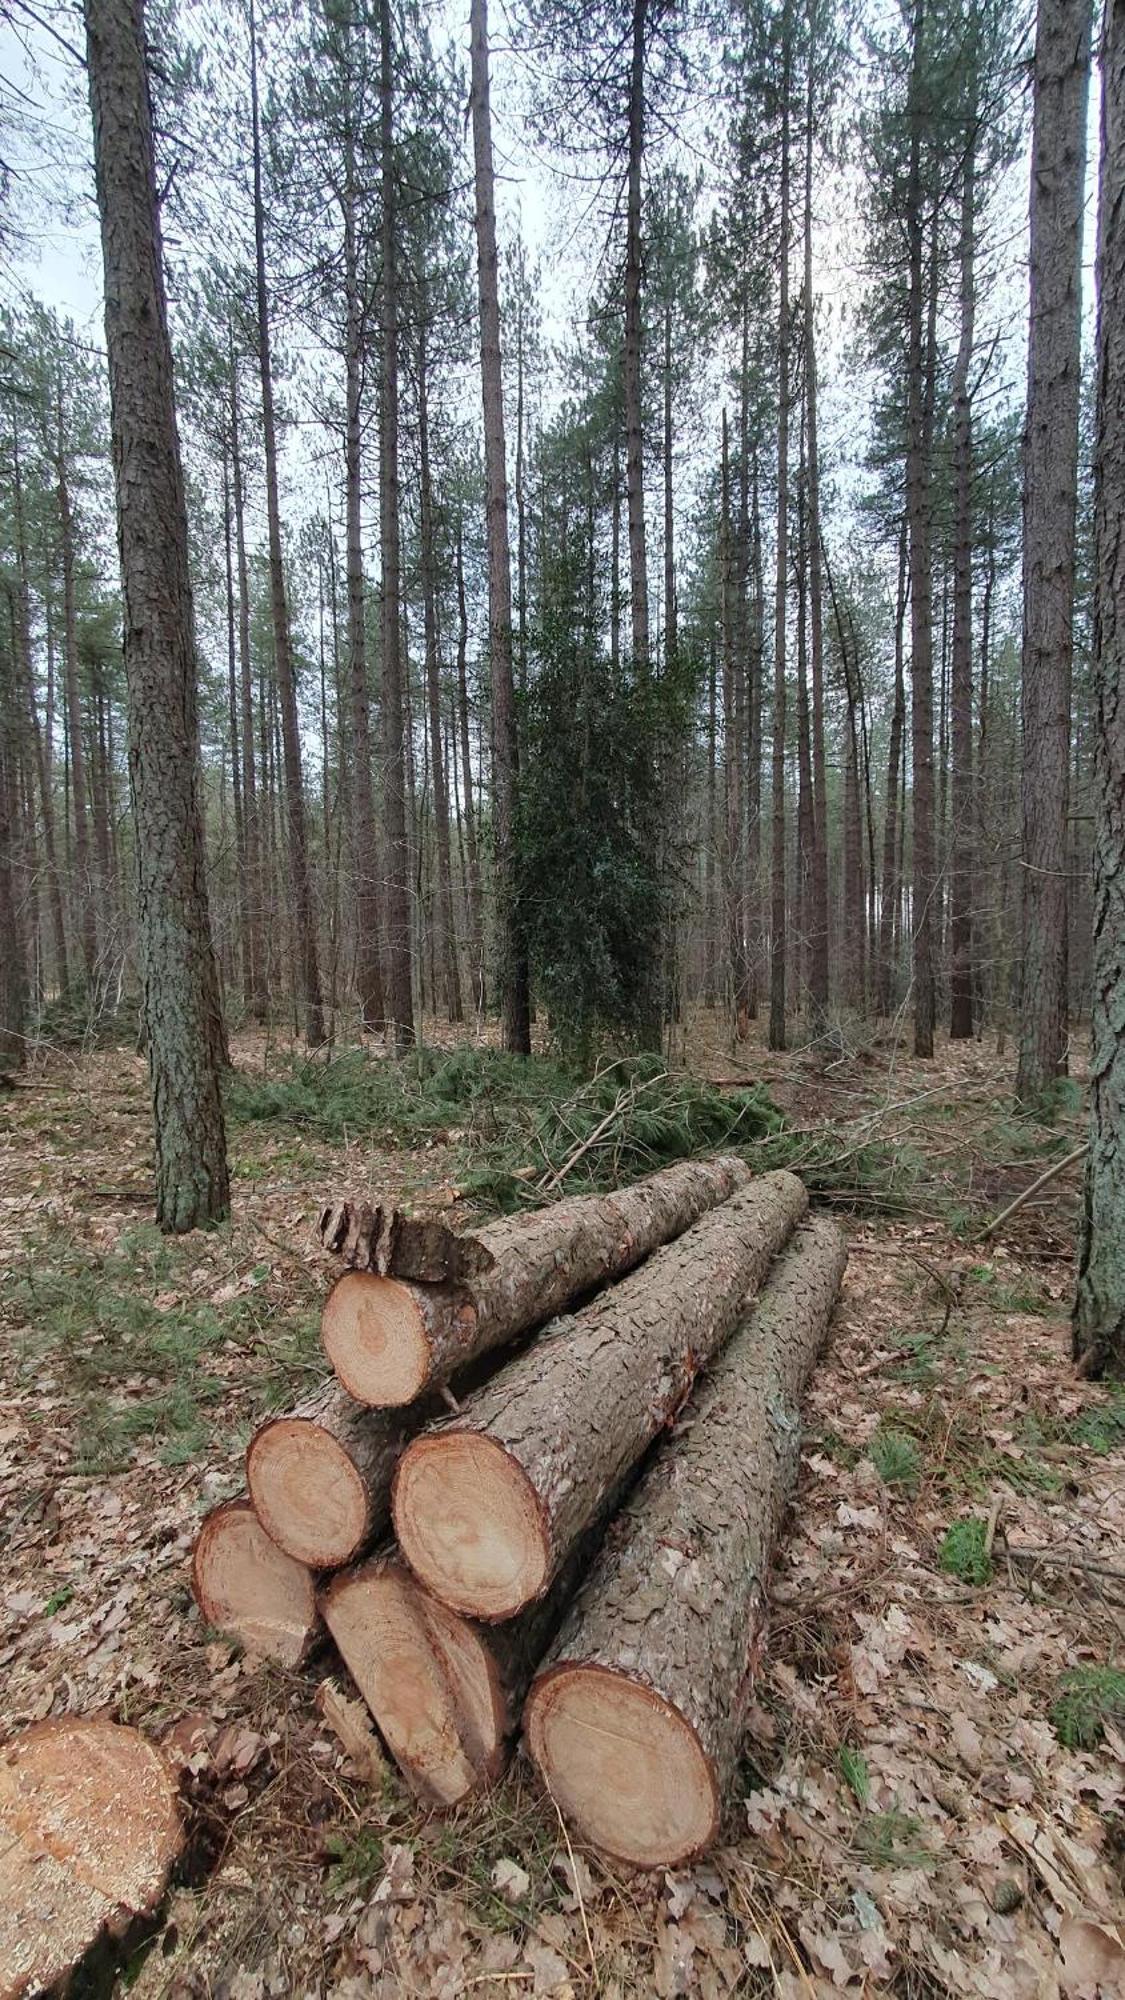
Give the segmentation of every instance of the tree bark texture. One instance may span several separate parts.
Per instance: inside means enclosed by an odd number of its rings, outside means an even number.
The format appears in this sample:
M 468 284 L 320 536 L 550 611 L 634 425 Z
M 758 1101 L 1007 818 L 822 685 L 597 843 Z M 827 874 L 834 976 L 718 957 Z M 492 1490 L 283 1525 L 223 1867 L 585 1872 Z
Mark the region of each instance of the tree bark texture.
M 86 0 L 85 20 L 96 177 L 104 263 L 112 441 L 124 607 L 124 654 L 129 713 L 129 766 L 137 834 L 137 914 L 155 1127 L 157 1220 L 165 1230 L 183 1231 L 227 1216 L 229 1188 L 219 1076 L 225 1053 L 217 971 L 210 935 L 200 794 L 197 686 L 185 495 L 177 430 L 155 175 L 151 113 L 140 0 Z
M 783 50 L 778 337 L 777 533 L 774 642 L 774 686 L 772 736 L 770 1008 L 768 1042 L 771 1050 L 784 1051 L 786 1044 L 786 986 L 787 980 L 785 791 L 786 668 L 788 552 L 789 311 L 790 159 L 790 112 L 789 101 L 791 52 L 789 0 L 785 0 L 782 30 Z
M 808 65 L 806 107 L 804 235 L 804 345 L 808 500 L 809 642 L 811 673 L 811 742 L 813 813 L 809 982 L 812 1009 L 823 1018 L 829 1005 L 829 928 L 827 792 L 824 711 L 823 635 L 824 631 L 821 531 L 818 391 L 812 246 L 813 224 L 813 160 L 816 3 L 810 0 L 808 15 Z
M 1030 214 L 1030 304 L 1027 419 L 1024 441 L 1024 619 L 1021 693 L 1024 945 L 1017 1096 L 1029 1103 L 1067 1067 L 1068 1018 L 1067 855 L 1080 366 L 1081 254 L 1093 0 L 1039 0 L 1035 51 Z
M 554 1325 L 475 1396 L 465 1412 L 409 1446 L 394 1481 L 393 1510 L 399 1544 L 416 1574 L 454 1609 L 492 1621 L 509 1617 L 546 1592 L 579 1535 L 594 1522 L 607 1496 L 684 1401 L 696 1373 L 724 1343 L 748 1294 L 759 1287 L 772 1259 L 807 1210 L 807 1194 L 794 1175 L 770 1174 L 746 1187 L 581 1312 Z
M 1102 62 L 1103 83 L 1098 262 L 1097 418 L 1095 470 L 1095 797 L 1092 1043 L 1090 1065 L 1090 1149 L 1087 1160 L 1074 1327 L 1075 1355 L 1088 1373 L 1125 1369 L 1125 0 L 1108 0 Z
M 907 380 L 907 457 L 906 468 L 911 620 L 911 732 L 913 772 L 912 960 L 915 1056 L 932 1057 L 936 1007 L 932 900 L 936 889 L 934 780 L 932 586 L 930 465 L 925 324 L 926 300 L 925 233 L 922 147 L 927 14 L 925 0 L 914 0 L 912 19 L 912 52 L 908 107 L 910 132 L 906 218 L 909 276 Z
M 766 1574 L 799 1463 L 801 1395 L 828 1326 L 846 1262 L 845 1239 L 835 1222 L 819 1217 L 795 1238 L 686 1411 L 684 1423 L 661 1448 L 616 1519 L 532 1690 L 524 1716 L 528 1746 L 560 1811 L 594 1844 L 638 1865 L 673 1867 L 713 1842 L 736 1763 L 761 1635 Z
M 627 119 L 626 245 L 624 287 L 623 393 L 626 453 L 626 488 L 630 569 L 631 630 L 634 672 L 643 683 L 649 672 L 650 641 L 643 461 L 642 325 L 643 252 L 642 245 L 642 179 L 645 139 L 645 43 L 648 0 L 632 0 L 632 30 Z
M 471 106 L 474 150 L 477 241 L 489 584 L 489 637 L 492 697 L 493 808 L 500 997 L 504 1046 L 515 1053 L 531 1053 L 528 956 L 518 905 L 515 817 L 519 777 L 519 755 L 512 657 L 511 583 L 493 160 L 490 102 L 487 0 L 472 0 L 470 14 Z
M 751 1179 L 748 1167 L 736 1158 L 680 1163 L 616 1193 L 557 1202 L 534 1214 L 492 1225 L 470 1240 L 450 1237 L 444 1259 L 438 1241 L 428 1246 L 428 1270 L 460 1268 L 452 1283 L 414 1283 L 357 1268 L 340 1280 L 325 1306 L 323 1335 L 326 1352 L 345 1388 L 359 1400 L 378 1405 L 410 1402 L 427 1387 L 444 1382 L 473 1360 L 551 1317 L 574 1299 L 623 1275 L 658 1246 L 679 1236 L 711 1208 L 722 1203 Z M 423 1261 L 418 1231 L 403 1238 L 400 1258 L 385 1249 L 395 1227 L 393 1210 L 381 1237 L 363 1232 L 393 1271 L 396 1262 Z M 473 1249 L 486 1253 L 488 1260 L 475 1275 L 467 1268 Z
M 974 129 L 970 136 L 963 171 L 960 246 L 960 335 L 952 385 L 954 476 L 954 596 L 951 677 L 951 763 L 952 848 L 950 890 L 951 971 L 950 1039 L 970 1039 L 973 1031 L 973 894 L 975 833 L 973 779 L 973 642 L 972 637 L 973 563 L 973 430 L 969 372 L 974 350 L 975 316 L 975 112 Z
M 418 372 L 418 415 L 420 502 L 420 560 L 422 589 L 426 687 L 432 787 L 438 868 L 437 900 L 439 916 L 437 950 L 439 972 L 446 1015 L 450 1022 L 460 1022 L 463 1017 L 453 901 L 449 793 L 442 729 L 434 547 L 434 507 L 429 450 L 428 395 L 428 357 L 425 327 L 419 335 Z

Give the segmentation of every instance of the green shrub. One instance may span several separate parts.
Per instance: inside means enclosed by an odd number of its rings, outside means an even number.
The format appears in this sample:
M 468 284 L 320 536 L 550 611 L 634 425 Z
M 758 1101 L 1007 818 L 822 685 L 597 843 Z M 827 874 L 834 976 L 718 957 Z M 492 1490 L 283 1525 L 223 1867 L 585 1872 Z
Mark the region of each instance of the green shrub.
M 891 1425 L 881 1425 L 874 1435 L 869 1448 L 870 1456 L 881 1479 L 887 1485 L 900 1485 L 912 1490 L 916 1487 L 921 1474 L 922 1462 L 918 1445 L 912 1437 Z
M 1092 1749 L 1102 1739 L 1105 1722 L 1125 1719 L 1125 1671 L 1109 1666 L 1088 1665 L 1072 1669 L 1063 1678 L 1051 1710 L 1051 1720 L 1060 1742 L 1068 1749 Z
M 941 1569 L 967 1583 L 978 1586 L 986 1584 L 991 1577 L 992 1565 L 986 1550 L 987 1523 L 979 1516 L 966 1516 L 952 1522 L 946 1532 L 941 1545 L 939 1560 Z

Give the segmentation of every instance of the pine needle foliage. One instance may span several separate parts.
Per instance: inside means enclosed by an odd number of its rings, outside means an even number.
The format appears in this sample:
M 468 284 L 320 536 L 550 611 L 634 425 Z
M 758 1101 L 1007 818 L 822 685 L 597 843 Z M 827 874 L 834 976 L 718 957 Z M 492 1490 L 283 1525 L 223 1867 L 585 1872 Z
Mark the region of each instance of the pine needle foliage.
M 1106 1722 L 1120 1723 L 1125 1720 L 1125 1671 L 1108 1665 L 1085 1665 L 1069 1671 L 1061 1681 L 1058 1694 L 1051 1711 L 1051 1720 L 1061 1745 L 1069 1749 L 1092 1749 L 1101 1741 Z

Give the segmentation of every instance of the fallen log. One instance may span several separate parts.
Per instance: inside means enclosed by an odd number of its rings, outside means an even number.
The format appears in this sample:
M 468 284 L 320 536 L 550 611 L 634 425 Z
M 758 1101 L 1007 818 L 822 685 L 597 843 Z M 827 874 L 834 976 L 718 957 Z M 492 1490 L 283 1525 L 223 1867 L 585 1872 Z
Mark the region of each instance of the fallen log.
M 790 1246 L 719 1361 L 696 1392 L 681 1428 L 654 1459 L 614 1523 L 528 1697 L 524 1725 L 530 1753 L 559 1809 L 591 1843 L 621 1860 L 648 1867 L 674 1867 L 708 1846 L 717 1837 L 722 1807 L 737 1758 L 760 1626 L 767 1566 L 798 1467 L 800 1396 L 829 1323 L 846 1260 L 845 1240 L 834 1222 L 817 1218 Z
M 727 1338 L 749 1293 L 757 1291 L 773 1258 L 807 1210 L 806 1190 L 795 1176 L 781 1171 L 764 1176 L 706 1215 L 675 1243 L 655 1252 L 643 1266 L 577 1314 L 554 1323 L 529 1350 L 492 1378 L 458 1417 L 413 1440 L 399 1462 L 393 1485 L 393 1518 L 401 1550 L 421 1581 L 455 1610 L 491 1622 L 509 1618 L 546 1593 L 573 1546 L 659 1430 L 675 1416 L 694 1378 Z
M 460 1616 L 427 1591 L 393 1550 L 337 1576 L 321 1593 L 320 1605 L 326 1624 L 392 1755 L 415 1794 L 427 1804 L 449 1809 L 495 1782 L 507 1766 L 527 1685 L 566 1607 L 562 1589 L 504 1627 L 486 1627 Z
M 156 1911 L 183 1839 L 175 1783 L 163 1756 L 139 1732 L 96 1718 L 67 1717 L 34 1725 L 0 1750 L 0 2000 L 17 2000 L 40 1993 L 66 1978 L 105 1934 L 120 1938 L 133 1920 Z
M 422 1419 L 423 1412 L 412 1412 L 409 1418 L 390 1417 L 357 1404 L 331 1379 L 288 1414 L 271 1419 L 256 1432 L 249 1445 L 246 1462 L 247 1483 L 255 1511 L 267 1534 L 284 1552 L 313 1569 L 335 1568 L 358 1558 L 387 1523 L 391 1477 L 404 1445 Z
M 679 1163 L 617 1193 L 555 1203 L 535 1214 L 492 1224 L 475 1239 L 460 1238 L 440 1223 L 413 1223 L 381 1209 L 371 1213 L 382 1219 L 373 1238 L 353 1223 L 344 1242 L 364 1245 L 374 1262 L 347 1272 L 331 1291 L 322 1318 L 322 1345 L 341 1383 L 356 1400 L 381 1407 L 406 1405 L 485 1353 L 556 1314 L 573 1299 L 624 1274 L 659 1245 L 674 1238 L 750 1179 L 749 1168 L 736 1158 Z M 425 1232 L 428 1258 L 399 1252 L 407 1228 Z M 424 1261 L 426 1270 L 450 1274 L 441 1284 L 404 1282 L 406 1264 L 418 1270 Z M 461 1261 L 474 1242 L 481 1260 L 473 1270 Z M 329 1236 L 335 1241 L 341 1225 L 334 1222 Z
M 342 1199 L 322 1208 L 317 1232 L 324 1247 L 341 1258 L 350 1269 L 424 1282 L 461 1282 L 491 1269 L 495 1257 L 480 1237 L 456 1232 L 438 1219 L 409 1217 L 392 1205 Z
M 212 1509 L 201 1524 L 192 1555 L 192 1591 L 206 1624 L 238 1637 L 249 1651 L 291 1669 L 305 1658 L 319 1627 L 313 1573 L 307 1565 L 288 1554 L 271 1540 L 248 1498 L 238 1498 Z

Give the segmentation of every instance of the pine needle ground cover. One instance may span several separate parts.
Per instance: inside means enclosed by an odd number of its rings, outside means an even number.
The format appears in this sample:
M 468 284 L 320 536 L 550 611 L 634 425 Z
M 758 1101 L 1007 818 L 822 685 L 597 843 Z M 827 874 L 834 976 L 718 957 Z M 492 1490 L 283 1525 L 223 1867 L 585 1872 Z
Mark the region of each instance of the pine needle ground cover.
M 413 1068 L 345 1054 L 326 1067 L 267 1053 L 260 1037 L 239 1040 L 230 1099 L 236 1216 L 230 1228 L 169 1243 L 149 1228 L 150 1142 L 142 1060 L 121 1049 L 55 1056 L 0 1106 L 0 1529 L 6 1558 L 0 1609 L 4 1733 L 44 1716 L 101 1708 L 162 1738 L 184 1766 L 196 1856 L 151 1938 L 117 1967 L 113 1992 L 157 2000 L 313 1995 L 366 2000 L 390 1966 L 403 1993 L 761 1996 L 838 1992 L 1021 2000 L 1061 1979 L 1092 1943 L 1115 1966 L 1125 1753 L 1120 1707 L 1125 1435 L 1121 1393 L 1077 1380 L 1067 1356 L 1074 1176 L 1054 1185 L 996 1241 L 972 1241 L 990 1216 L 1074 1141 L 1066 1126 L 1013 1118 L 1006 1065 L 976 1046 L 915 1066 L 894 1050 L 826 1069 L 815 1050 L 773 1059 L 754 1041 L 732 1058 L 721 1024 L 695 1026 L 670 1132 L 635 1134 L 649 1070 L 608 1070 L 591 1090 L 543 1058 L 514 1078 L 499 1054 L 433 1050 Z M 773 1148 L 805 1148 L 852 1185 L 837 1197 L 852 1237 L 844 1295 L 808 1401 L 801 1485 L 775 1575 L 740 1783 L 719 1852 L 665 1879 L 642 1881 L 568 1847 L 556 1815 L 523 1766 L 487 1800 L 444 1820 L 420 1814 L 371 1740 L 346 1749 L 304 1681 L 262 1666 L 198 1621 L 187 1587 L 189 1550 L 203 1510 L 235 1490 L 239 1446 L 261 1415 L 319 1376 L 315 1325 L 327 1271 L 314 1232 L 322 1192 L 346 1185 L 470 1212 L 547 1199 L 550 1180 L 582 1144 L 562 1191 L 605 1185 L 695 1142 L 770 1160 Z M 855 1181 L 855 1153 L 870 1146 L 884 1177 L 874 1201 Z M 730 1131 L 746 1095 L 754 1128 Z

